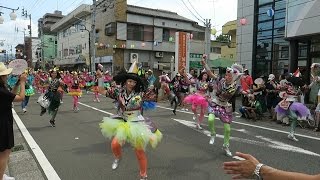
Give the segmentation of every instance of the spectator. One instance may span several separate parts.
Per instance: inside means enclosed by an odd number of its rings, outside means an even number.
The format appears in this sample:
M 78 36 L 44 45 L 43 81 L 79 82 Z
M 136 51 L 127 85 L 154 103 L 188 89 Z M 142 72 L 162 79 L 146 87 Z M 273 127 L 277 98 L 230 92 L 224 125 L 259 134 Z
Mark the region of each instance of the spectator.
M 235 175 L 231 178 L 234 179 L 247 179 L 280 180 L 287 180 L 291 179 L 302 180 L 319 180 L 320 178 L 320 174 L 316 175 L 310 175 L 301 173 L 291 172 L 279 170 L 263 164 L 259 162 L 256 158 L 249 154 L 245 154 L 238 152 L 237 151 L 236 155 L 245 159 L 242 161 L 236 161 L 226 162 L 222 165 L 227 174 L 230 174 Z
M 239 109 L 240 113 L 241 111 L 242 117 L 244 117 L 250 119 L 256 120 L 257 116 L 262 114 L 262 108 L 260 102 L 256 100 L 254 95 L 253 94 L 249 94 L 248 97 L 249 102 L 249 106 L 244 106 Z
M 275 75 L 271 74 L 270 74 L 268 78 L 268 82 L 266 84 L 266 89 L 267 95 L 266 94 L 267 103 L 267 108 L 270 114 L 270 119 L 276 120 L 276 113 L 274 112 L 274 108 L 275 108 L 279 101 L 277 86 L 275 79 Z
M 243 91 L 241 91 L 243 95 L 242 98 L 242 105 L 246 105 L 248 102 L 247 94 L 249 94 L 252 88 L 253 83 L 253 79 L 252 78 L 249 74 L 249 70 L 247 69 L 244 70 L 244 75 L 240 78 L 240 82 L 242 90 Z
M 12 102 L 22 102 L 25 97 L 25 84 L 27 77 L 25 74 L 21 75 L 19 79 L 19 84 L 17 83 L 13 88 L 11 93 L 7 88 L 7 79 L 8 75 L 12 72 L 12 68 L 7 69 L 4 64 L 0 61 L 0 97 L 1 101 L 0 106 L 0 178 L 7 179 L 11 179 L 6 175 L 4 174 L 12 147 L 14 146 L 13 121 L 12 106 Z M 18 85 L 20 85 L 20 91 L 19 95 L 14 94 L 18 91 Z

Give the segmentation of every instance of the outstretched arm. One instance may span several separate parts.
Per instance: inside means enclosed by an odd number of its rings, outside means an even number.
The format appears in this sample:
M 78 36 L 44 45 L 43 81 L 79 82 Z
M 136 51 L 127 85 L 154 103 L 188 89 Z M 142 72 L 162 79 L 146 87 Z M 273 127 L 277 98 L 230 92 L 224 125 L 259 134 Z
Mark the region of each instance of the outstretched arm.
M 239 161 L 224 162 L 223 167 L 227 174 L 230 174 L 235 175 L 231 178 L 233 179 L 249 179 L 253 178 L 253 175 L 256 168 L 259 163 L 259 161 L 254 157 L 249 154 L 245 154 L 238 152 L 235 154 L 245 160 Z M 319 180 L 320 176 L 320 174 L 316 175 L 310 175 L 301 173 L 291 172 L 284 171 L 273 168 L 269 166 L 263 165 L 260 170 L 260 174 L 264 180 L 297 180 L 301 179 L 306 180 Z
M 208 76 L 214 79 L 217 79 L 217 76 L 211 71 L 209 66 L 207 65 L 205 61 L 205 57 L 203 57 L 201 61 L 201 63 L 207 72 Z

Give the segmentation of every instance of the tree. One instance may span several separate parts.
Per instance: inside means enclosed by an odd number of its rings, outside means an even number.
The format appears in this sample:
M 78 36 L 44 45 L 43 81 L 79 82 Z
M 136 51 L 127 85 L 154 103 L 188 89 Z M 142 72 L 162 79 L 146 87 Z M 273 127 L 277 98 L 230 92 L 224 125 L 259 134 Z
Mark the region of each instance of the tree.
M 229 35 L 225 35 L 221 34 L 218 36 L 217 36 L 216 40 L 219 42 L 230 42 L 230 38 Z

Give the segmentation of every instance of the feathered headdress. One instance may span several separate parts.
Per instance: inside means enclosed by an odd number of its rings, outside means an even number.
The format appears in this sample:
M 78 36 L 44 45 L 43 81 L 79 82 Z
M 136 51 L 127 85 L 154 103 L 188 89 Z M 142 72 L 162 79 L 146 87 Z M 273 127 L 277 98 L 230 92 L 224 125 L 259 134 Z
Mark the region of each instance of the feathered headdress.
M 320 63 L 313 63 L 311 66 L 311 73 L 312 77 L 320 76 Z
M 234 81 L 238 80 L 241 76 L 242 74 L 243 76 L 243 68 L 242 66 L 237 64 L 233 64 L 232 66 L 227 68 L 226 71 L 227 73 L 231 73 L 233 81 Z

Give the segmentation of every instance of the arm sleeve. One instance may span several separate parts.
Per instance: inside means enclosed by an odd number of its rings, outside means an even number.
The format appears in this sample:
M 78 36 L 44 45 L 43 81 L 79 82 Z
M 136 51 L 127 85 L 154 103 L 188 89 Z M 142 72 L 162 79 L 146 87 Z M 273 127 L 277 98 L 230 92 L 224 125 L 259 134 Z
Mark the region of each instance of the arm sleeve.
M 12 93 L 6 89 L 4 88 L 0 88 L 0 96 L 1 102 L 8 103 L 8 104 L 12 104 L 12 103 L 15 98 L 16 94 Z

